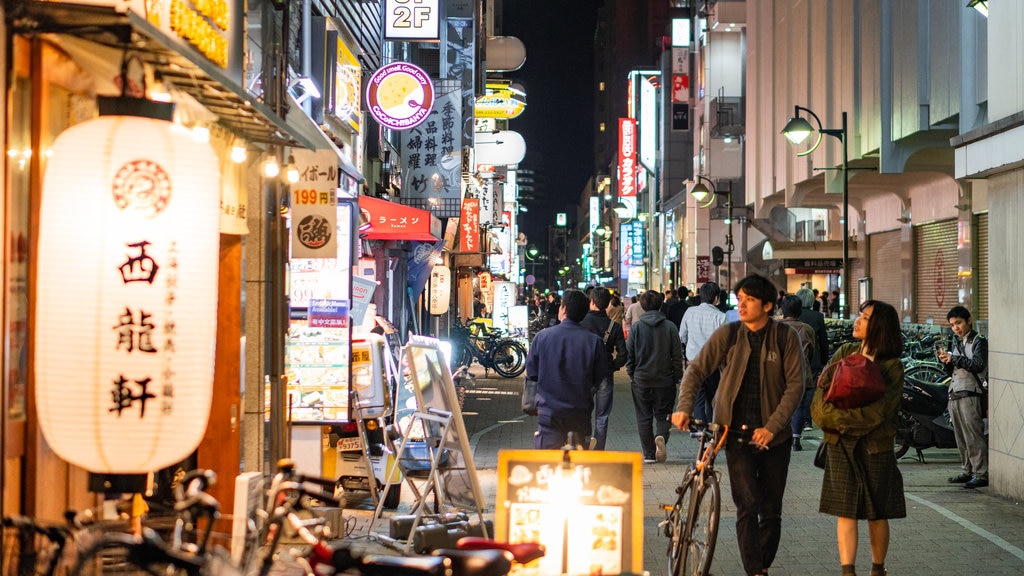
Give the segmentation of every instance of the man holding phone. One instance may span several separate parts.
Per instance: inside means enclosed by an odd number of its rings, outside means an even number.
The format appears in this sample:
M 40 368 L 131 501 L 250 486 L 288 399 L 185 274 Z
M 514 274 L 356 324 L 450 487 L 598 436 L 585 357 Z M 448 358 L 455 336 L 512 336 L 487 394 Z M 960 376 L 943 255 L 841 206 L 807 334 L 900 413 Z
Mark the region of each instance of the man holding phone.
M 966 489 L 988 486 L 988 452 L 987 439 L 984 434 L 985 399 L 982 382 L 987 382 L 987 340 L 972 329 L 970 312 L 964 306 L 955 306 L 947 313 L 947 319 L 955 336 L 953 350 L 949 352 L 940 346 L 936 352 L 937 357 L 951 377 L 948 408 L 962 465 L 960 474 L 947 479 L 951 483 L 961 483 Z

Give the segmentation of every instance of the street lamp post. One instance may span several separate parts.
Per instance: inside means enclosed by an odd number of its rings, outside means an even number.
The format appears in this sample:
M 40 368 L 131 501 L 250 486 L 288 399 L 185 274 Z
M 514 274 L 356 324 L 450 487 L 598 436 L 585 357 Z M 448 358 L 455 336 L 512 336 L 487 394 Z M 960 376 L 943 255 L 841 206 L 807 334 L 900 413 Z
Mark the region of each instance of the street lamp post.
M 840 280 L 841 292 L 846 298 L 841 302 L 840 311 L 840 318 L 848 318 L 849 308 L 848 301 L 849 297 L 848 286 L 850 272 L 848 215 L 849 209 L 848 136 L 847 114 L 844 110 L 841 115 L 841 129 L 834 129 L 824 128 L 818 116 L 810 109 L 796 105 L 793 116 L 781 132 L 792 144 L 801 144 L 813 131 L 818 133 L 817 139 L 810 148 L 802 152 L 797 153 L 797 156 L 806 156 L 815 151 L 820 143 L 823 134 L 832 136 L 840 140 L 842 144 L 842 164 L 841 169 L 843 174 L 842 185 L 842 268 Z M 814 119 L 817 128 L 812 127 L 808 121 L 799 115 L 802 110 Z
M 726 196 L 727 219 L 726 246 L 728 285 L 732 285 L 732 255 L 734 250 L 733 235 L 733 202 L 731 184 L 728 191 L 718 191 L 711 180 L 701 175 L 696 175 L 696 182 L 689 192 L 696 201 L 699 208 L 709 208 L 714 201 L 716 196 Z

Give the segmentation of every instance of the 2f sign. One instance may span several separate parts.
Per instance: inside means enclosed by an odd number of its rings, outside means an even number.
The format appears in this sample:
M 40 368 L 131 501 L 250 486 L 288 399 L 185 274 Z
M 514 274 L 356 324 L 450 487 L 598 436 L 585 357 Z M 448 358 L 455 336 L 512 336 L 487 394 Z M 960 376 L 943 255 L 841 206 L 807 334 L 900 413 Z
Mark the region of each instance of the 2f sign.
M 414 41 L 439 41 L 440 15 L 439 0 L 386 0 L 384 14 L 385 40 Z

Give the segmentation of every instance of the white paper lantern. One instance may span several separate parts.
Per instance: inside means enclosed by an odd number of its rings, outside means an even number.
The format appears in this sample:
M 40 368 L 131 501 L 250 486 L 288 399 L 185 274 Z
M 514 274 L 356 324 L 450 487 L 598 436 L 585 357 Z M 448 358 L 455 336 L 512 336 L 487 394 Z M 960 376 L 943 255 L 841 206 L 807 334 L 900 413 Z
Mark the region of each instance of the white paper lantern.
M 205 432 L 211 403 L 215 340 L 219 246 L 218 227 L 220 177 L 216 154 L 208 143 L 197 143 L 185 129 L 166 121 L 130 116 L 103 116 L 65 130 L 54 143 L 44 179 L 39 229 L 35 350 L 36 400 L 40 429 L 51 447 L 61 458 L 95 473 L 145 473 L 182 461 L 197 447 Z

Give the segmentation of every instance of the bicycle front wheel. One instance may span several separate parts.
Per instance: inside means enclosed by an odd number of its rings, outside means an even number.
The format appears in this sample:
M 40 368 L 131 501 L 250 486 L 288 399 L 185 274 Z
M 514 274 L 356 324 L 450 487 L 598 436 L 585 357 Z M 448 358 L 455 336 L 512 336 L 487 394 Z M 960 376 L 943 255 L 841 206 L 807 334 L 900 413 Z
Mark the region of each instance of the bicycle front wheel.
M 519 376 L 525 369 L 525 361 L 527 353 L 524 347 L 517 342 L 510 340 L 504 340 L 497 343 L 491 352 L 491 358 L 495 371 L 504 378 L 513 378 Z
M 709 474 L 705 477 L 704 484 L 695 495 L 693 508 L 687 524 L 685 541 L 687 549 L 684 556 L 682 575 L 687 576 L 709 576 L 718 533 L 721 498 L 718 477 L 714 474 Z
M 688 517 L 687 502 L 690 498 L 690 489 L 693 483 L 689 472 L 683 483 L 676 489 L 678 496 L 674 506 L 668 510 L 666 522 L 664 526 L 665 534 L 669 539 L 668 558 L 669 576 L 683 576 L 682 568 L 687 550 L 684 536 Z

